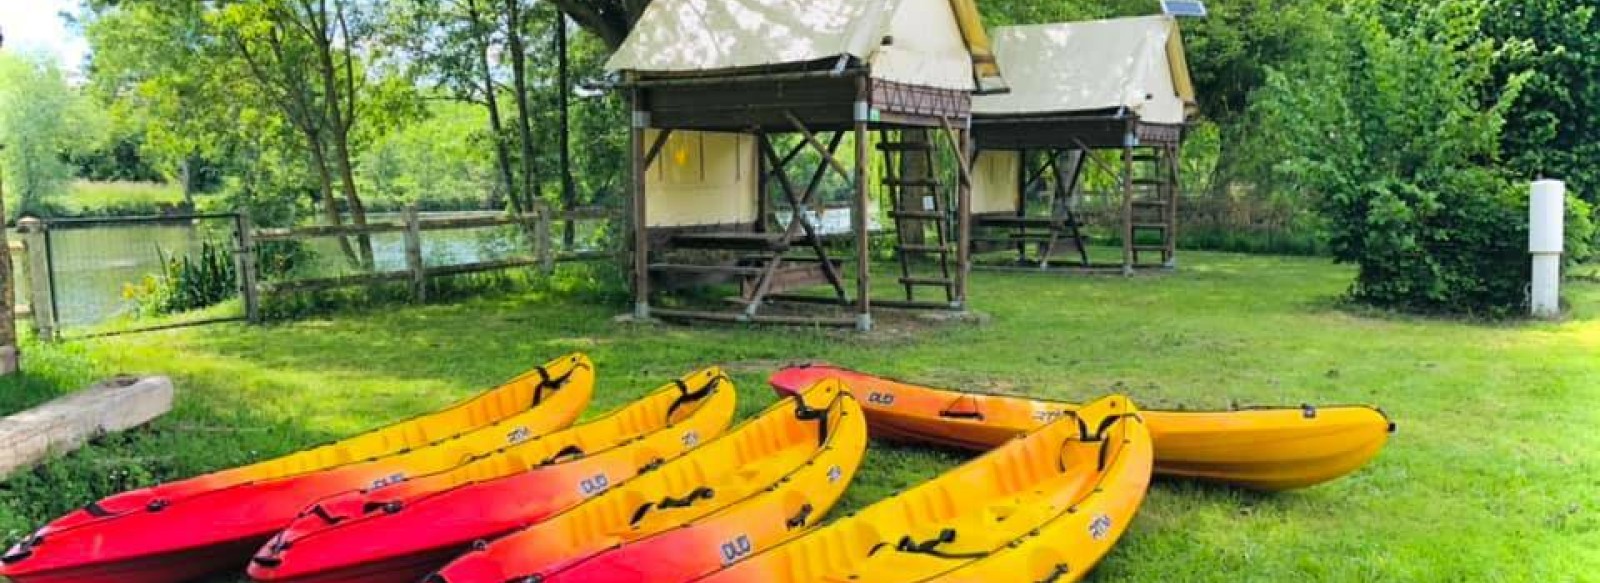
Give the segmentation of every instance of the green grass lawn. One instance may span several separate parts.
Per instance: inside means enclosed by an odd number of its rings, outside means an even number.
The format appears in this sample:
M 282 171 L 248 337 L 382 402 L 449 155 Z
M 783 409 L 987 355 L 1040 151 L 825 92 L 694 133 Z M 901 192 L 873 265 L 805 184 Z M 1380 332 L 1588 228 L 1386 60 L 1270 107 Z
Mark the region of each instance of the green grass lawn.
M 0 484 L 0 541 L 9 542 L 54 515 L 114 491 L 279 454 L 437 408 L 564 352 L 586 350 L 598 362 L 601 385 L 590 415 L 624 403 L 678 374 L 713 362 L 728 367 L 739 386 L 744 415 L 774 400 L 763 378 L 781 363 L 818 359 L 936 384 L 1082 400 L 1118 390 L 1148 408 L 1219 408 L 1235 404 L 1370 403 L 1381 405 L 1400 425 L 1388 448 L 1371 466 L 1343 480 L 1298 492 L 1263 495 L 1214 486 L 1157 481 L 1131 530 L 1091 579 L 1103 581 L 1579 581 L 1600 577 L 1600 360 L 1600 283 L 1569 286 L 1573 314 L 1563 323 L 1487 324 L 1371 315 L 1339 309 L 1335 300 L 1354 273 L 1321 260 L 1187 253 L 1180 273 L 1136 278 L 979 273 L 974 276 L 973 305 L 993 321 L 935 327 L 889 318 L 872 334 L 776 328 L 662 327 L 613 323 L 620 307 L 589 304 L 549 291 L 347 315 L 262 327 L 226 325 L 108 339 L 39 350 L 28 357 L 50 369 L 39 383 L 127 371 L 172 374 L 181 389 L 176 411 L 147 429 L 113 437 Z M 853 510 L 937 474 L 963 458 L 947 452 L 875 445 L 839 511 Z

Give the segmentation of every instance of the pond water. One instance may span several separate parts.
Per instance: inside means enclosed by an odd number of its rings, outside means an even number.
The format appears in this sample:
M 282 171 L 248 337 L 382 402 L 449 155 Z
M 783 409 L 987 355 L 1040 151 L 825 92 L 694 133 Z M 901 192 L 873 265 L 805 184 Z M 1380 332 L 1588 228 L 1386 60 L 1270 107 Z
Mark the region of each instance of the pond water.
M 93 325 L 136 313 L 137 306 L 124 289 L 149 277 L 159 277 L 162 258 L 186 254 L 198 255 L 204 242 L 232 247 L 233 225 L 231 218 L 178 223 L 100 224 L 81 226 L 52 226 L 50 240 L 58 318 L 63 327 Z M 513 227 L 423 232 L 424 263 L 434 266 L 490 261 L 531 254 L 524 240 Z M 336 239 L 313 239 L 306 243 L 314 255 L 313 265 L 302 266 L 296 274 L 302 277 L 344 274 L 356 271 L 344 258 Z M 372 236 L 375 263 L 381 272 L 405 268 L 403 237 L 397 232 Z M 397 215 L 373 214 L 369 222 L 399 222 Z M 427 214 L 426 217 L 462 216 L 462 213 Z

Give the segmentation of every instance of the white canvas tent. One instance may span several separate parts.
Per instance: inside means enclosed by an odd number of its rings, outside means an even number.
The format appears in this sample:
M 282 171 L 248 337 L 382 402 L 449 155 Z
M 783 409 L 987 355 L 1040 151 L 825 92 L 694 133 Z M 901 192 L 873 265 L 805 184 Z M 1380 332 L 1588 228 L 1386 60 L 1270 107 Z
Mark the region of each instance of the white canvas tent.
M 974 91 L 974 54 L 968 46 L 988 42 L 980 25 L 964 25 L 958 6 L 967 0 L 655 0 L 646 10 L 626 41 L 605 65 L 609 70 L 664 74 L 724 72 L 834 60 L 851 55 L 868 64 L 873 77 L 892 82 L 965 91 Z M 1000 82 L 993 66 L 979 69 L 986 87 Z
M 1006 27 L 993 30 L 997 57 L 1009 76 L 1011 93 L 976 97 L 973 104 L 975 116 L 1062 114 L 1124 110 L 1136 115 L 1141 122 L 1159 124 L 1183 124 L 1195 102 L 1195 94 L 1176 20 L 1166 15 L 1069 23 Z
M 1163 268 L 1175 265 L 1180 146 L 1196 99 L 1178 24 L 1168 15 L 1079 22 L 998 28 L 993 31 L 997 58 L 1007 72 L 1012 90 L 1009 94 L 978 96 L 973 99 L 974 136 L 979 151 L 973 197 L 976 224 L 980 230 L 1008 237 L 1005 241 L 1044 241 L 1047 248 L 1032 257 L 1018 244 L 1018 261 L 1046 268 L 1058 242 L 1066 241 L 1076 248 L 1078 267 L 1092 269 L 1075 211 L 1070 208 L 1085 160 L 1102 169 L 1115 166 L 1121 186 L 1121 224 L 1116 230 L 1123 247 L 1122 273 L 1131 273 L 1145 253 L 1160 255 Z M 1030 214 L 1022 192 L 1053 183 L 1049 216 Z M 1121 163 L 1105 162 L 1094 150 L 1118 151 Z

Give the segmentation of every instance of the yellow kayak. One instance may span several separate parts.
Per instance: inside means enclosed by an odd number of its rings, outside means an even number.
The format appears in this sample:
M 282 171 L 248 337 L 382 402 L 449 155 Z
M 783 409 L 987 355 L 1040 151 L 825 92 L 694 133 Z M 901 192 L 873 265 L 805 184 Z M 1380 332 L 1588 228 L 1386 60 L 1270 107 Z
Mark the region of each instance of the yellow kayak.
M 1380 409 L 1364 406 L 1300 407 L 1238 409 L 1231 411 L 1142 411 L 1154 443 L 1155 474 L 1208 481 L 1267 491 L 1278 491 L 1306 487 L 1338 478 L 1361 468 L 1381 451 L 1395 426 Z M 881 439 L 938 445 L 982 452 L 1078 409 L 1075 404 L 1028 398 L 931 388 L 828 365 L 807 365 L 784 368 L 771 376 L 770 382 L 781 394 L 823 378 L 839 378 L 861 397 L 873 437 Z
M 772 550 L 700 580 L 713 583 L 754 583 L 849 582 L 900 583 L 953 580 L 976 581 L 1066 581 L 1083 575 L 1105 555 L 1124 532 L 1144 498 L 1152 472 L 1152 441 L 1134 406 L 1123 396 L 1104 398 L 936 478 Z

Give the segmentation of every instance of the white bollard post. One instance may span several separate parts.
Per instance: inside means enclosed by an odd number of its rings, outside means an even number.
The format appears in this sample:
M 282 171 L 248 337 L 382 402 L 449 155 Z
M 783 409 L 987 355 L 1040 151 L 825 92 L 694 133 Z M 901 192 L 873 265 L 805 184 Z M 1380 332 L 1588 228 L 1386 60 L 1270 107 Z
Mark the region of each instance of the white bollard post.
M 1560 315 L 1559 297 L 1561 257 L 1564 251 L 1564 206 L 1566 190 L 1564 182 L 1557 180 L 1540 180 L 1533 183 L 1530 200 L 1530 239 L 1529 248 L 1532 255 L 1531 310 L 1535 318 L 1554 318 Z

